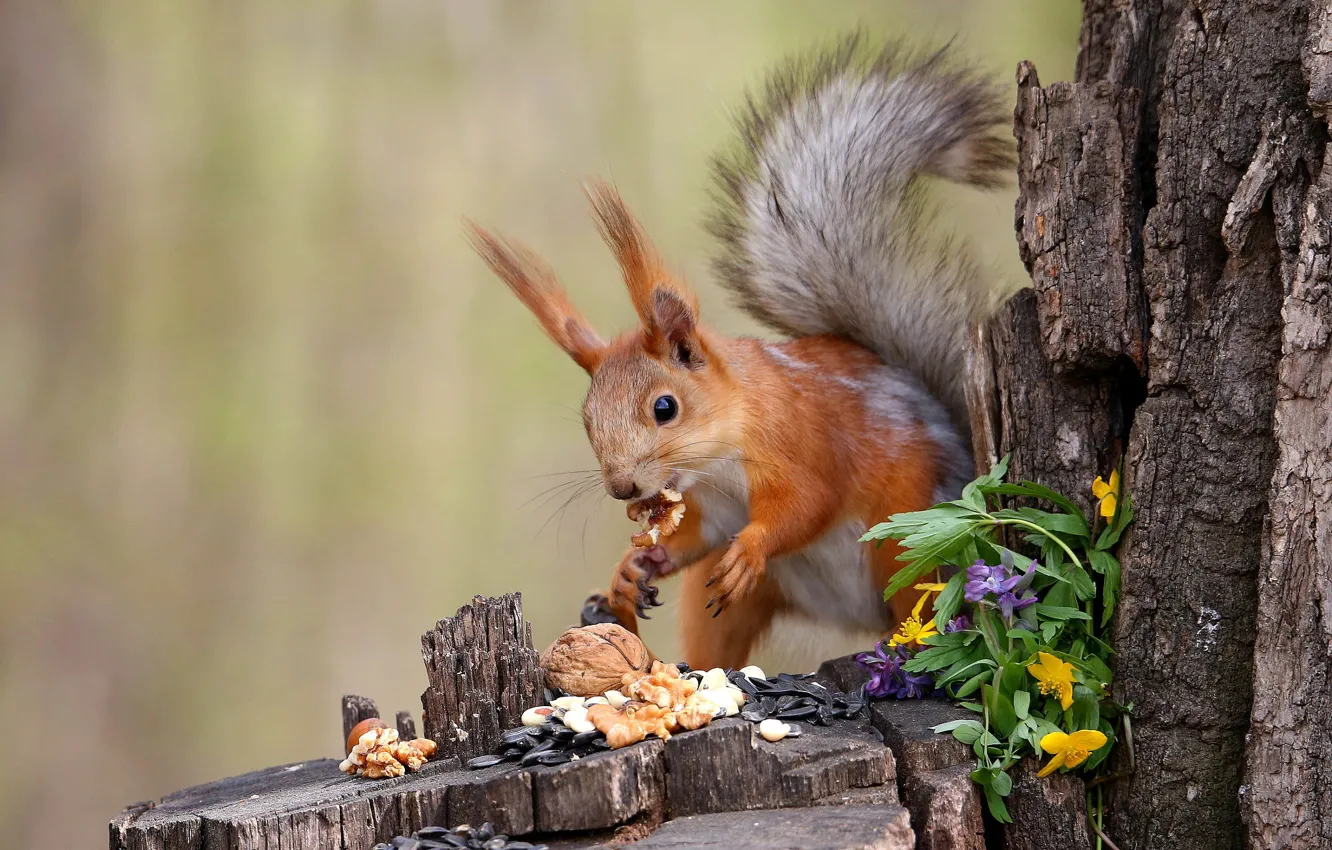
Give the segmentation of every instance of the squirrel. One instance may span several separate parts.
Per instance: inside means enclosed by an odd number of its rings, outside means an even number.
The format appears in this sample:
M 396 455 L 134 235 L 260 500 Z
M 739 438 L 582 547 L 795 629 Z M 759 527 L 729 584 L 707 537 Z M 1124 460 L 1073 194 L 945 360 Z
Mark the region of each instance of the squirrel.
M 637 619 L 657 603 L 655 580 L 681 573 L 680 623 L 684 661 L 695 668 L 740 668 L 779 613 L 796 614 L 841 628 L 889 631 L 908 616 L 919 593 L 882 597 L 901 550 L 889 540 L 880 546 L 859 542 L 866 529 L 895 513 L 920 510 L 956 497 L 973 472 L 962 377 L 968 329 L 996 312 L 1001 293 L 949 239 L 936 237 L 917 176 L 929 175 L 981 187 L 999 186 L 1014 164 L 1011 142 L 998 132 L 1009 120 L 993 86 L 975 71 L 955 67 L 947 49 L 922 57 L 893 44 L 876 51 L 854 36 L 831 49 L 780 67 L 737 117 L 739 145 L 713 159 L 718 205 L 709 224 L 722 249 L 713 268 L 743 309 L 788 339 L 730 338 L 701 323 L 696 295 L 666 265 L 614 187 L 601 181 L 586 187 L 594 218 L 619 266 L 641 326 L 605 342 L 571 304 L 550 268 L 529 250 L 469 223 L 471 242 L 484 260 L 536 317 L 545 331 L 591 378 L 582 417 L 608 493 L 637 515 L 638 502 L 668 488 L 682 493 L 686 509 L 678 530 L 649 548 L 630 548 L 616 567 L 608 592 L 588 599 L 591 610 L 637 634 Z

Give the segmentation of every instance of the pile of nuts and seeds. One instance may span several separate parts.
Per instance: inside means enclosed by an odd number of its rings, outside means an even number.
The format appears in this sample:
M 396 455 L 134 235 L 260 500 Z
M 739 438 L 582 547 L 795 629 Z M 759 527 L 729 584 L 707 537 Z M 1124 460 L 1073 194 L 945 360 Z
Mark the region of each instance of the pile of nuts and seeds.
M 810 677 L 784 673 L 769 679 L 759 667 L 750 666 L 734 672 L 716 668 L 706 671 L 691 671 L 687 666 L 653 663 L 647 676 L 625 675 L 622 687 L 586 697 L 548 688 L 548 704 L 528 709 L 523 716 L 524 726 L 506 732 L 495 752 L 468 760 L 467 767 L 478 769 L 509 762 L 522 766 L 563 764 L 600 751 L 628 746 L 650 736 L 668 739 L 673 733 L 702 727 L 717 718 L 735 716 L 759 724 L 759 735 L 771 742 L 802 734 L 796 720 L 827 726 L 834 718 L 855 718 L 863 713 L 867 701 L 863 689 L 849 695 L 828 688 Z
M 487 823 L 477 828 L 463 825 L 450 829 L 442 827 L 425 827 L 409 836 L 400 836 L 387 843 L 376 844 L 373 850 L 456 850 L 461 847 L 470 850 L 548 850 L 547 845 L 536 845 L 522 841 L 511 841 L 507 835 L 495 833 L 491 824 Z
M 341 772 L 372 779 L 400 777 L 408 770 L 417 771 L 436 753 L 437 747 L 434 741 L 424 738 L 417 738 L 410 741 L 400 741 L 398 730 L 386 727 L 380 718 L 367 718 L 353 728 L 347 742 L 347 757 L 338 765 Z

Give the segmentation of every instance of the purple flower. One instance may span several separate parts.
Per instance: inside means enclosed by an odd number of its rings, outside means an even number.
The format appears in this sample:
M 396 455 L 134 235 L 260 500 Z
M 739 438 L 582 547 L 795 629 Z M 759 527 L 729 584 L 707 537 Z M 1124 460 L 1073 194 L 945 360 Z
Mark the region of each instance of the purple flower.
M 968 580 L 964 587 L 964 597 L 968 602 L 977 603 L 988 594 L 999 595 L 1011 591 L 1021 578 L 1011 576 L 1008 568 L 1002 565 L 991 567 L 979 560 L 967 569 Z
M 968 630 L 971 624 L 969 618 L 965 615 L 961 615 L 947 622 L 944 629 L 944 634 L 948 634 Z
M 930 695 L 934 688 L 932 678 L 927 674 L 912 674 L 903 669 L 904 663 L 913 657 L 913 653 L 900 645 L 889 650 L 882 640 L 873 652 L 861 653 L 856 658 L 858 664 L 871 674 L 866 687 L 867 695 L 875 697 L 893 697 L 899 699 L 914 699 Z
M 1005 618 L 1011 620 L 1014 613 L 1036 603 L 1039 599 L 1028 589 L 1036 574 L 1037 562 L 1031 561 L 1024 570 L 1015 571 L 1010 553 L 1004 551 L 1000 565 L 990 566 L 981 561 L 977 561 L 967 569 L 968 580 L 964 587 L 964 598 L 975 605 L 988 597 L 1000 610 Z
M 1011 592 L 1006 592 L 999 595 L 997 603 L 1002 614 L 1005 619 L 1011 619 L 1015 611 L 1023 609 L 1039 601 L 1032 591 L 1025 591 L 1021 597 L 1017 597 Z
M 913 674 L 904 672 L 902 676 L 903 682 L 902 686 L 896 695 L 898 699 L 917 699 L 930 696 L 934 689 L 932 678 L 927 674 Z

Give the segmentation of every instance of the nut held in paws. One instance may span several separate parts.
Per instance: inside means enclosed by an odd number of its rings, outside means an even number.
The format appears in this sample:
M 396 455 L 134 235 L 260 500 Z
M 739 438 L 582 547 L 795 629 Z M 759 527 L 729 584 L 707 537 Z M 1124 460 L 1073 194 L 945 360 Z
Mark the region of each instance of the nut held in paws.
M 597 624 L 567 630 L 541 654 L 540 664 L 546 671 L 546 685 L 576 696 L 598 696 L 621 685 L 626 673 L 644 674 L 649 670 L 650 660 L 646 647 L 638 637 L 617 624 Z

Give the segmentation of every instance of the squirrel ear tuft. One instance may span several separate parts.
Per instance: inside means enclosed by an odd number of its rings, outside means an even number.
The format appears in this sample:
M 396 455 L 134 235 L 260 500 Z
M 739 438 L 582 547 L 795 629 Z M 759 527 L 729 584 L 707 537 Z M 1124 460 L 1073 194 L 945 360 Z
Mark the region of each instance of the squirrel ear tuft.
M 670 275 L 656 250 L 616 189 L 604 181 L 594 180 L 587 183 L 586 190 L 598 228 L 619 264 L 629 295 L 641 322 L 651 336 L 662 334 L 658 312 L 657 293 L 668 293 L 680 304 L 683 312 L 688 314 L 691 325 L 697 318 L 697 301 L 688 288 Z
M 521 245 L 501 238 L 468 221 L 465 225 L 472 246 L 495 274 L 503 280 L 524 305 L 535 315 L 547 335 L 589 374 L 594 372 L 604 357 L 607 347 L 583 316 L 573 306 L 550 268 L 535 254 Z

